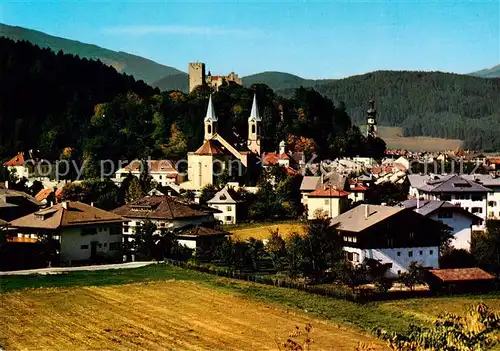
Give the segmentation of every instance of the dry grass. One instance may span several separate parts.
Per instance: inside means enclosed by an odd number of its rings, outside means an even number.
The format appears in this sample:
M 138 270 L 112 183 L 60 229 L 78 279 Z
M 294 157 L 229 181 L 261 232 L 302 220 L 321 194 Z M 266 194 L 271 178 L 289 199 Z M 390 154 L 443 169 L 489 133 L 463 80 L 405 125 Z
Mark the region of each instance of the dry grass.
M 402 137 L 402 129 L 399 127 L 394 127 L 378 126 L 378 134 L 386 143 L 388 148 L 395 149 L 405 149 L 413 151 L 440 151 L 453 150 L 461 145 L 462 141 L 457 139 L 450 139 L 426 137 Z
M 278 229 L 282 237 L 285 238 L 294 232 L 298 232 L 300 234 L 304 233 L 304 224 L 296 224 L 284 223 L 282 224 L 270 224 L 261 226 L 246 228 L 230 230 L 234 239 L 241 240 L 246 240 L 252 237 L 256 239 L 267 239 L 270 235 L 270 231 Z
M 48 349 L 52 350 L 103 349 L 146 349 L 150 350 L 167 349 L 198 350 L 216 349 L 221 350 L 278 350 L 277 345 L 285 341 L 289 331 L 298 325 L 302 326 L 308 323 L 313 325 L 314 350 L 354 350 L 358 342 L 374 343 L 377 350 L 385 349 L 383 344 L 359 332 L 300 313 L 292 312 L 276 305 L 248 300 L 233 294 L 211 289 L 194 282 L 172 280 L 161 282 L 99 287 L 53 288 L 27 290 L 2 294 L 0 312 L 3 326 L 0 330 L 0 344 L 6 349 Z

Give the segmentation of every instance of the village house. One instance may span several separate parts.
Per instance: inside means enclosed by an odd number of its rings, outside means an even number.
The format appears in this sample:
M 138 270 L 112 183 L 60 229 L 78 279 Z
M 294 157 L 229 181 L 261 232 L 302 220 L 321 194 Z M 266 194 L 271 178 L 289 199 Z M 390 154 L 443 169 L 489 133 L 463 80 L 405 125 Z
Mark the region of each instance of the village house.
M 20 152 L 9 160 L 3 164 L 9 171 L 14 172 L 16 177 L 19 179 L 25 178 L 29 180 L 45 180 L 54 179 L 56 175 L 56 168 L 54 164 L 47 160 L 38 157 L 38 152 L 34 153 L 31 149 L 28 154 Z
M 139 178 L 145 166 L 147 166 L 147 171 L 152 178 L 152 180 L 159 185 L 166 186 L 167 184 L 176 183 L 179 173 L 176 169 L 174 161 L 168 160 L 147 160 L 144 167 L 142 161 L 136 159 L 125 167 L 117 171 L 112 179 L 115 183 L 119 184 L 130 174 Z
M 484 228 L 484 221 L 487 215 L 488 201 L 488 195 L 492 190 L 480 184 L 457 175 L 433 175 L 429 176 L 421 175 L 409 175 L 410 187 L 410 195 L 427 200 L 433 200 L 448 201 L 455 205 L 459 206 L 474 214 L 483 220 L 483 225 L 473 229 L 480 229 Z
M 239 218 L 240 218 L 244 215 L 243 210 L 244 203 L 239 197 L 236 191 L 231 188 L 226 186 L 226 187 L 217 192 L 212 199 L 210 199 L 207 203 L 210 207 L 220 211 L 220 213 L 214 213 L 215 219 L 222 222 L 222 224 L 236 224 Z
M 411 210 L 400 207 L 396 207 L 364 204 L 356 207 L 332 219 L 330 224 L 335 227 L 343 237 L 344 245 L 343 249 L 348 260 L 354 264 L 362 264 L 365 259 L 375 259 L 384 264 L 389 262 L 391 266 L 387 274 L 390 277 L 396 277 L 401 273 L 406 271 L 412 261 L 421 262 L 425 268 L 439 268 L 439 249 L 442 231 L 446 229 L 445 225 L 421 215 Z
M 349 186 L 348 191 L 349 193 L 348 198 L 351 202 L 352 203 L 360 202 L 364 202 L 366 198 L 366 192 L 368 191 L 368 187 L 364 185 L 363 184 L 362 182 L 358 181 L 355 179 L 350 179 L 348 180 Z
M 6 181 L 6 185 L 0 184 L 0 219 L 3 219 L 5 221 L 10 221 L 17 218 L 24 216 L 28 214 L 39 210 L 42 204 L 33 197 L 21 191 L 14 190 L 8 188 L 8 184 Z
M 209 250 L 219 245 L 223 240 L 231 235 L 230 233 L 223 230 L 200 226 L 196 226 L 196 227 L 182 231 L 176 235 L 178 243 L 189 248 L 194 250 L 194 253 L 199 253 L 205 250 Z
M 445 224 L 449 226 L 453 238 L 451 244 L 455 249 L 463 249 L 470 251 L 472 228 L 475 225 L 480 225 L 483 221 L 481 218 L 471 213 L 459 206 L 454 205 L 449 202 L 437 200 L 431 200 L 409 199 L 398 205 L 407 209 L 411 209 L 420 214 L 427 217 Z
M 122 206 L 112 211 L 113 213 L 122 217 L 124 221 L 123 226 L 124 241 L 128 242 L 133 240 L 133 236 L 144 221 L 149 220 L 157 226 L 157 234 L 160 234 L 162 230 L 173 230 L 188 227 L 199 226 L 214 227 L 214 213 L 219 213 L 218 210 L 202 206 L 186 200 L 169 196 L 164 196 L 148 195 L 134 202 Z
M 218 129 L 218 121 L 212 101 L 212 97 L 210 94 L 206 115 L 204 119 L 204 142 L 196 151 L 188 153 L 188 181 L 180 184 L 185 190 L 200 190 L 206 185 L 215 183 L 215 178 L 221 175 L 226 171 L 236 172 L 236 175 L 239 175 L 249 168 L 257 167 L 257 159 L 261 153 L 261 118 L 258 109 L 256 96 L 254 95 L 253 102 L 250 115 L 248 119 L 248 133 L 247 144 L 243 146 L 232 144 L 219 134 Z
M 316 176 L 303 176 L 300 187 L 301 197 L 301 203 L 306 207 L 308 203 L 308 195 L 314 191 L 318 189 L 322 189 L 326 187 L 330 187 L 335 188 L 339 190 L 348 190 L 348 178 L 334 171 L 329 171 L 326 175 Z
M 326 187 L 317 189 L 307 195 L 307 219 L 311 220 L 320 217 L 332 218 L 336 217 L 348 209 L 349 205 L 348 200 L 348 192 L 331 187 Z
M 464 175 L 463 177 L 468 180 L 479 184 L 491 190 L 487 195 L 487 201 L 486 220 L 500 220 L 500 176 L 493 172 L 489 174 L 484 174 Z
M 11 227 L 16 229 L 19 237 L 35 237 L 48 236 L 58 240 L 60 244 L 60 261 L 70 263 L 89 261 L 99 258 L 112 259 L 118 260 L 121 255 L 122 231 L 122 218 L 114 214 L 80 202 L 72 201 L 63 201 L 63 202 L 14 220 L 10 222 Z

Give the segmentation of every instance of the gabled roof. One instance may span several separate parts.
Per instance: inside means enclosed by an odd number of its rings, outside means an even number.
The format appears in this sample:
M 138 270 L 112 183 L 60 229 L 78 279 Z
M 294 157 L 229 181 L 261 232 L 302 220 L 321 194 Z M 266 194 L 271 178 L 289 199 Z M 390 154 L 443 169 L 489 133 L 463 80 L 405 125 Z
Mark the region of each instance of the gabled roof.
M 44 229 L 55 230 L 66 227 L 70 227 L 93 224 L 108 223 L 117 223 L 122 222 L 121 217 L 110 212 L 76 201 L 67 201 L 36 212 L 17 219 L 10 222 L 13 227 L 21 228 Z
M 213 209 L 209 209 L 200 205 L 188 201 L 184 201 L 168 196 L 159 196 L 154 195 L 150 196 L 146 196 L 133 203 L 122 206 L 112 211 L 114 213 L 126 218 L 150 218 L 167 220 L 206 216 L 220 211 Z
M 455 212 L 458 212 L 472 219 L 473 222 L 478 223 L 482 223 L 483 219 L 462 208 L 451 203 L 445 201 L 435 200 L 419 200 L 419 207 L 417 212 L 417 199 L 410 199 L 402 202 L 397 205 L 407 209 L 411 209 L 420 214 L 424 216 L 428 216 L 436 212 L 437 210 L 445 208 Z
M 405 210 L 403 207 L 398 207 L 374 205 L 360 205 L 336 217 L 331 220 L 331 225 L 338 225 L 337 229 L 352 232 L 360 232 L 374 225 L 387 219 L 400 212 Z M 367 207 L 368 206 L 368 216 L 365 217 Z
M 35 199 L 38 201 L 42 201 L 47 199 L 54 191 L 54 190 L 49 188 L 47 189 L 43 189 L 38 192 L 35 196 Z
M 20 166 L 24 165 L 25 161 L 24 154 L 23 152 L 19 152 L 19 153 L 8 161 L 4 163 L 4 166 L 8 167 L 11 166 Z
M 473 192 L 480 193 L 485 193 L 493 191 L 479 184 L 468 180 L 456 175 L 451 176 L 444 176 L 446 177 L 435 176 L 427 180 L 424 185 L 417 188 L 423 192 L 432 193 L 444 193 L 442 192 L 451 193 L 457 193 L 465 192 L 469 193 Z
M 3 227 L 8 225 L 9 223 L 1 219 L 0 220 L 0 227 Z
M 213 198 L 208 201 L 207 202 L 207 203 L 212 204 L 220 204 L 218 203 L 227 204 L 235 204 L 241 201 L 238 196 L 236 192 L 232 189 L 225 187 L 216 193 Z
M 209 99 L 209 103 L 208 103 L 206 115 L 204 119 L 205 123 L 207 121 L 217 122 L 218 120 L 215 114 L 215 110 L 212 101 L 212 95 L 210 95 Z
M 267 152 L 269 153 L 264 153 L 263 162 L 264 165 L 271 165 L 278 164 L 280 160 L 291 160 L 290 156 L 285 153 L 280 154 L 275 152 Z
M 338 190 L 333 188 L 320 188 L 315 190 L 307 195 L 309 198 L 314 197 L 339 198 L 337 197 L 346 197 L 350 194 L 347 192 L 342 190 Z
M 500 177 L 495 177 L 491 175 L 487 174 L 476 174 L 472 175 L 465 175 L 462 177 L 468 180 L 479 184 L 483 186 L 490 187 L 500 187 Z
M 315 190 L 321 186 L 320 181 L 321 183 L 321 177 L 319 176 L 304 176 L 301 183 L 300 188 L 301 191 L 311 191 Z
M 455 282 L 474 281 L 481 280 L 493 280 L 496 278 L 494 276 L 477 267 L 472 268 L 445 269 L 429 270 L 429 273 L 436 277 L 442 282 L 450 283 Z
M 348 181 L 346 177 L 336 172 L 330 172 L 325 176 L 323 178 L 323 183 L 321 182 L 322 178 L 321 176 L 304 176 L 301 183 L 300 190 L 303 191 L 311 191 L 323 187 L 323 184 L 337 188 L 342 190 L 346 189 L 346 186 Z
M 215 140 L 212 139 L 205 141 L 203 145 L 194 152 L 194 154 L 199 155 L 225 155 L 227 154 L 220 143 Z
M 8 205 L 9 203 L 9 198 L 21 198 L 21 197 L 34 204 L 38 206 L 42 204 L 30 195 L 21 191 L 5 188 L 5 186 L 1 184 L 0 185 L 0 204 L 2 204 Z M 19 206 L 16 204 L 12 204 L 12 206 Z
M 252 106 L 250 115 L 248 119 L 248 121 L 254 121 L 258 122 L 262 121 L 262 120 L 259 113 L 258 108 L 256 96 L 256 94 L 254 94 Z

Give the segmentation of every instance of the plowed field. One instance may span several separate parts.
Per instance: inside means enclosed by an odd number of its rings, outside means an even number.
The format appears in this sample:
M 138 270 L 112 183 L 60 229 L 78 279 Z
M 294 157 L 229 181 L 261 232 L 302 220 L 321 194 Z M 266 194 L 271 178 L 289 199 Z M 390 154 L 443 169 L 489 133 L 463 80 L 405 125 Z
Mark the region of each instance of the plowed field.
M 314 325 L 311 336 L 315 342 L 312 350 L 353 350 L 359 341 L 374 343 L 378 349 L 385 349 L 381 343 L 359 332 L 299 313 L 289 311 L 276 305 L 256 302 L 192 282 L 171 280 L 163 282 L 95 287 L 49 288 L 18 291 L 0 295 L 0 345 L 7 350 L 20 349 L 70 350 L 81 349 L 145 349 L 152 350 L 165 349 L 188 350 L 278 350 L 278 344 L 286 340 L 290 331 L 297 325 L 302 326 L 307 323 Z

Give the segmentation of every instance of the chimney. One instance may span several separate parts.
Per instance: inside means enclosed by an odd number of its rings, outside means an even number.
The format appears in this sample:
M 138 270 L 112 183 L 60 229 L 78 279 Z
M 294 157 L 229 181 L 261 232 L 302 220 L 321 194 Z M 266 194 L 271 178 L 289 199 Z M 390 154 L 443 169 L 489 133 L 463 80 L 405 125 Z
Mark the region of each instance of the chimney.
M 369 214 L 369 205 L 367 204 L 365 204 L 365 218 L 368 218 Z
M 5 188 L 8 189 L 9 189 L 9 183 L 10 182 L 6 181 L 5 181 L 4 185 L 5 183 Z
M 420 204 L 420 199 L 419 194 L 417 194 L 417 199 L 416 199 L 417 201 L 416 206 L 416 210 L 417 214 L 419 212 Z
M 68 209 L 68 202 L 66 201 L 62 201 L 61 204 L 62 208 L 66 210 Z
M 94 207 L 94 203 L 92 201 L 90 204 L 91 207 Z

